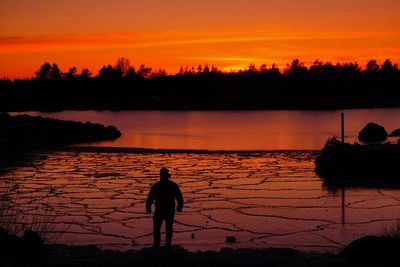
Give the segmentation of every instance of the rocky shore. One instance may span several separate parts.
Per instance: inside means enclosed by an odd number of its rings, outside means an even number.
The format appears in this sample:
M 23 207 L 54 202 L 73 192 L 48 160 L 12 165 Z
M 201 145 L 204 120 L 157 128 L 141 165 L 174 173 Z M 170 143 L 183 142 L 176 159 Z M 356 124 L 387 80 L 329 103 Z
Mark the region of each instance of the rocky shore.
M 80 122 L 68 121 L 25 115 L 10 116 L 7 112 L 0 113 L 0 166 L 8 166 L 20 163 L 26 161 L 30 156 L 30 152 L 32 151 L 55 147 L 81 143 L 84 143 L 115 139 L 121 136 L 121 132 L 113 126 L 104 126 L 99 124 L 88 122 L 84 123 Z
M 173 246 L 170 250 L 148 248 L 144 248 L 140 250 L 129 250 L 124 252 L 112 250 L 102 250 L 94 246 L 44 245 L 43 241 L 39 235 L 33 231 L 27 230 L 21 238 L 16 235 L 8 234 L 4 229 L 0 228 L 0 266 L 120 266 L 262 266 L 348 266 L 348 259 L 332 254 L 310 253 L 303 253 L 293 249 L 277 249 L 273 248 L 265 249 L 239 249 L 223 248 L 219 251 L 191 252 L 185 249 L 181 246 Z
M 139 250 L 130 250 L 125 252 L 110 250 L 102 250 L 94 246 L 80 246 L 52 245 L 44 246 L 42 251 L 35 250 L 36 254 L 24 252 L 27 257 L 18 257 L 18 253 L 9 254 L 15 258 L 5 257 L 0 260 L 1 266 L 98 266 L 178 266 L 190 266 L 194 267 L 201 266 L 298 266 L 392 266 L 397 266 L 397 258 L 396 251 L 400 247 L 387 244 L 384 237 L 368 236 L 352 242 L 341 254 L 302 252 L 292 249 L 286 248 L 240 249 L 223 248 L 219 251 L 190 252 L 181 246 L 174 246 L 171 250 L 146 248 Z M 380 249 L 376 247 L 383 245 Z
M 220 251 L 190 252 L 179 246 L 175 246 L 169 252 L 163 249 L 157 250 L 146 248 L 139 250 L 132 250 L 125 252 L 120 252 L 108 250 L 103 251 L 91 246 L 79 247 L 57 246 L 51 246 L 47 252 L 47 258 L 44 259 L 41 266 L 178 266 L 193 266 L 264 266 L 349 266 L 349 262 L 347 258 L 343 258 L 332 254 L 302 253 L 293 249 L 238 249 L 222 248 Z

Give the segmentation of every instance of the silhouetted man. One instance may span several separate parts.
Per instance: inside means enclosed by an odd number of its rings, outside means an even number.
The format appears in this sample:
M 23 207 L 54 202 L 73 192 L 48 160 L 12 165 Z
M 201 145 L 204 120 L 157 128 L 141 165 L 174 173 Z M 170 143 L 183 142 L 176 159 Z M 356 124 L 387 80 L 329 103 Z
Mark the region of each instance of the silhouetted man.
M 151 206 L 155 199 L 155 210 L 153 220 L 153 232 L 154 248 L 159 248 L 160 245 L 161 235 L 160 229 L 164 220 L 165 220 L 166 236 L 166 248 L 169 249 L 171 245 L 173 230 L 173 226 L 175 211 L 175 198 L 178 202 L 177 211 L 181 213 L 183 206 L 183 199 L 182 194 L 178 185 L 174 182 L 168 179 L 171 177 L 168 169 L 162 168 L 160 171 L 160 181 L 156 182 L 151 188 L 146 202 L 146 210 L 148 214 L 152 212 Z

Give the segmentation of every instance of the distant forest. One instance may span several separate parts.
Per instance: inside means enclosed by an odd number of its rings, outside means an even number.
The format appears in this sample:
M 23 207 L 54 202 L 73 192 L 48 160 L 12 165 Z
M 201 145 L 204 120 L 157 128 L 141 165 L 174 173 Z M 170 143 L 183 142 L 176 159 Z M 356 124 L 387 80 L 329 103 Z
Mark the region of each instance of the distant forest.
M 323 62 L 318 60 L 308 67 L 298 59 L 293 60 L 285 69 L 281 70 L 274 64 L 268 67 L 264 64 L 258 67 L 252 64 L 245 70 L 233 72 L 224 72 L 213 66 L 201 65 L 194 67 L 182 67 L 177 74 L 169 75 L 164 70 L 155 70 L 144 65 L 137 68 L 131 66 L 127 58 L 119 58 L 115 65 L 103 66 L 95 76 L 86 68 L 79 72 L 75 66 L 63 74 L 57 64 L 44 63 L 36 72 L 36 77 L 28 79 L 0 79 L 0 111 L 25 111 L 30 110 L 47 111 L 70 110 L 240 110 L 281 109 L 322 109 L 400 107 L 400 71 L 398 65 L 388 60 L 379 65 L 376 60 L 371 60 L 363 67 L 355 63 L 337 63 Z

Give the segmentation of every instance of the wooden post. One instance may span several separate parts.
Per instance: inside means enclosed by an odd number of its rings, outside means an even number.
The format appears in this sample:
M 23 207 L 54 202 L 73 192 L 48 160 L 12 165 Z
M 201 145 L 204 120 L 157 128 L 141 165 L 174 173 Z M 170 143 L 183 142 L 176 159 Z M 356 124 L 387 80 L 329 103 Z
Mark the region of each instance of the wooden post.
M 344 131 L 344 113 L 341 113 L 341 138 L 343 144 L 345 142 Z
M 342 200 L 341 204 L 342 220 L 342 225 L 346 224 L 345 223 L 345 187 L 343 184 L 342 189 Z

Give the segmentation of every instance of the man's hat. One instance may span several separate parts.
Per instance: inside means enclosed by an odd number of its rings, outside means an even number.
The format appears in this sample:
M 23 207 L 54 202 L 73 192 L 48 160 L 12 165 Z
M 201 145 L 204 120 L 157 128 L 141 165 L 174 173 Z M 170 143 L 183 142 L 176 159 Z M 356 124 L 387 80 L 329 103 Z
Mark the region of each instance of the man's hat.
M 160 171 L 160 176 L 163 177 L 168 177 L 168 179 L 171 175 L 169 174 L 169 170 L 166 168 L 161 168 Z

